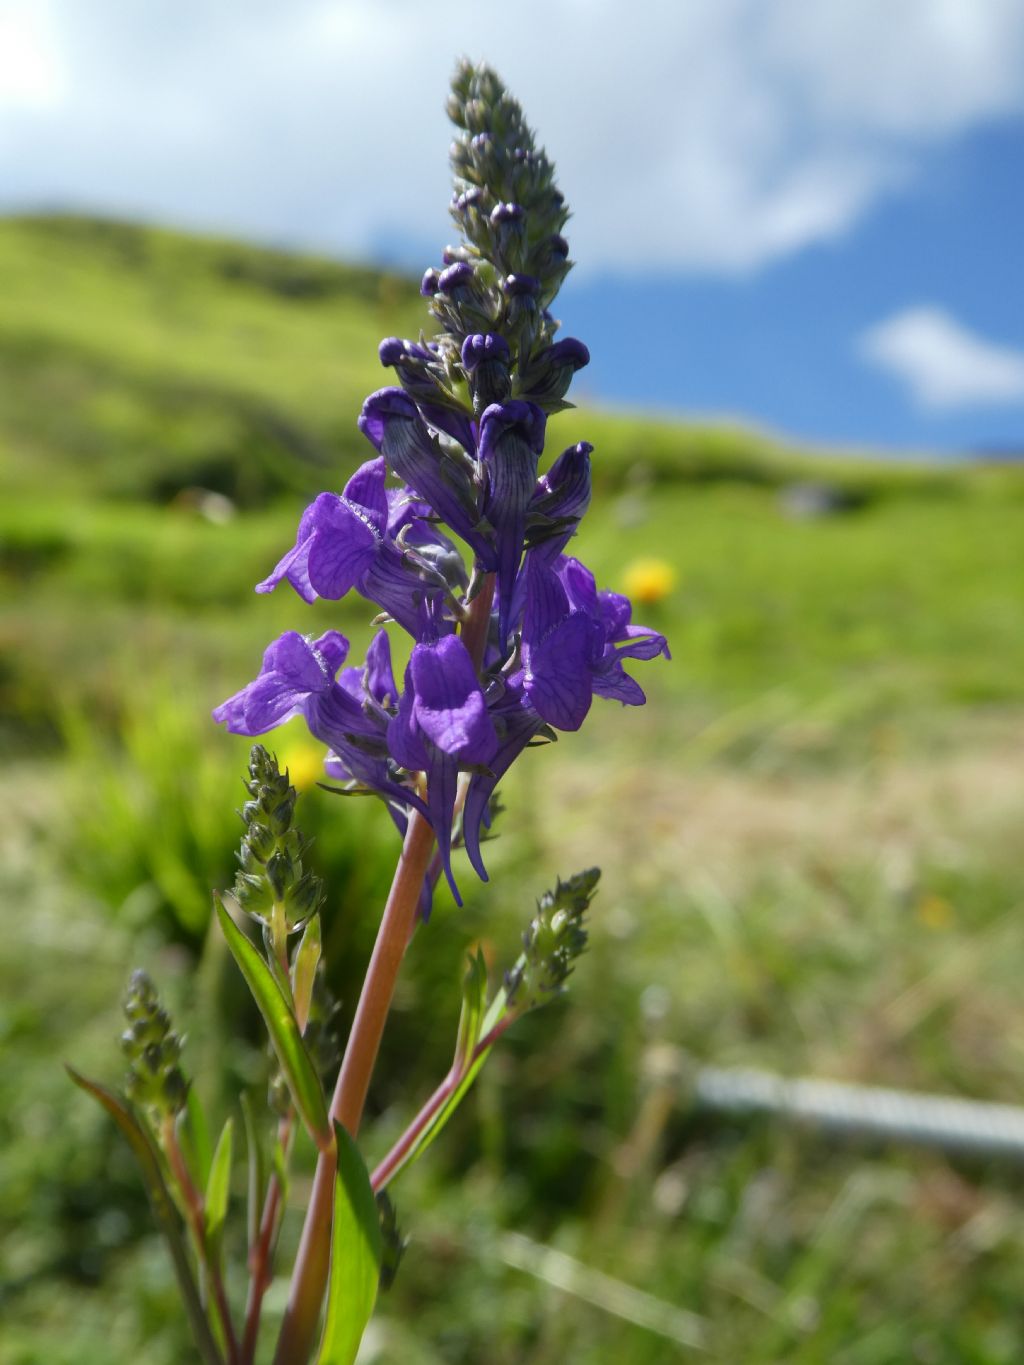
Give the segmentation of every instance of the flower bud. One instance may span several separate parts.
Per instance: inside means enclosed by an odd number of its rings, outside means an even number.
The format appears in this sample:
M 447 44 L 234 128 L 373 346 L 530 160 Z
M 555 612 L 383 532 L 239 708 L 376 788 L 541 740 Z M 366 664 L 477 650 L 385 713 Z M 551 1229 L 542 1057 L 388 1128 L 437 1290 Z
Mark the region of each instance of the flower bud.
M 321 885 L 319 879 L 303 869 L 302 859 L 306 844 L 300 831 L 292 825 L 297 794 L 273 757 L 260 745 L 254 745 L 250 754 L 248 790 L 251 798 L 240 812 L 246 829 L 237 857 L 240 865 L 233 888 L 234 897 L 244 911 L 266 927 L 276 924 L 275 934 L 286 934 L 301 928 L 320 903 Z
M 524 952 L 505 979 L 509 1004 L 524 1009 L 534 1008 L 561 993 L 575 961 L 585 948 L 588 936 L 583 926 L 583 917 L 596 891 L 601 870 L 593 868 L 573 876 L 566 882 L 558 881 L 554 890 L 546 892 L 538 903 L 538 912 L 523 935 Z
M 155 986 L 146 972 L 137 970 L 132 973 L 123 1003 L 123 1009 L 130 1026 L 121 1036 L 121 1047 L 130 1061 L 124 1089 L 132 1102 L 147 1107 L 162 1116 L 172 1116 L 181 1111 L 187 1099 L 188 1083 L 179 1066 L 183 1040 L 173 1031 L 170 1016 L 160 1005 Z

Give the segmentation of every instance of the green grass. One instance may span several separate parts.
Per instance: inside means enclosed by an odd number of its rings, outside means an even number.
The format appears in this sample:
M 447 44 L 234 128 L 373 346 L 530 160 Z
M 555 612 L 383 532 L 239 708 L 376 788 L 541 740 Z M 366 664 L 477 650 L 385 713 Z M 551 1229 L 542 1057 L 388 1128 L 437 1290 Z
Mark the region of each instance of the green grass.
M 486 888 L 468 879 L 463 913 L 442 902 L 409 954 L 372 1097 L 368 1152 L 380 1154 L 449 1063 L 461 954 L 478 940 L 497 969 L 513 957 L 532 902 L 556 873 L 604 865 L 591 942 L 567 1001 L 524 1021 L 492 1060 L 473 1099 L 396 1193 L 411 1248 L 374 1327 L 372 1359 L 428 1365 L 605 1365 L 683 1360 L 1010 1365 L 1019 1358 L 1020 1178 L 1008 1165 L 826 1143 L 776 1124 L 715 1121 L 692 1110 L 686 1081 L 696 1063 L 743 1064 L 1019 1102 L 1023 1088 L 1019 730 L 1024 711 L 1023 481 L 1017 473 L 816 457 L 750 433 L 573 411 L 554 422 L 550 449 L 583 435 L 595 442 L 596 502 L 575 549 L 614 588 L 637 557 L 656 553 L 677 569 L 678 587 L 636 615 L 669 634 L 674 660 L 636 667 L 651 704 L 636 712 L 598 701 L 583 733 L 528 755 L 508 780 Z M 0 368 L 0 592 L 0 730 L 7 796 L 0 846 L 7 929 L 0 941 L 0 1187 L 4 1192 L 0 1365 L 81 1365 L 134 1358 L 161 1365 L 187 1359 L 169 1273 L 124 1153 L 106 1124 L 64 1080 L 61 1058 L 116 1081 L 119 989 L 132 964 L 146 964 L 189 1018 L 189 1057 L 218 1116 L 232 1083 L 263 1084 L 257 1027 L 213 935 L 203 945 L 210 887 L 229 880 L 246 743 L 215 731 L 208 709 L 254 674 L 264 644 L 283 629 L 340 626 L 362 650 L 373 609 L 360 601 L 306 607 L 286 589 L 258 598 L 251 589 L 290 541 L 305 498 L 340 482 L 367 450 L 353 423 L 363 394 L 387 380 L 374 354 L 383 334 L 415 335 L 424 314 L 412 281 L 148 228 L 50 219 L 0 222 Z M 310 791 L 299 808 L 332 891 L 327 948 L 348 1019 L 397 840 L 379 808 Z M 702 1354 L 525 1275 L 500 1256 L 504 1231 L 517 1230 L 703 1320 Z M 835 486 L 846 510 L 814 521 L 791 520 L 779 492 L 806 478 Z M 222 525 L 204 519 L 201 489 L 226 493 L 238 511 Z M 217 1044 L 225 1017 L 242 1031 L 237 1048 Z M 302 762 L 295 724 L 274 740 Z

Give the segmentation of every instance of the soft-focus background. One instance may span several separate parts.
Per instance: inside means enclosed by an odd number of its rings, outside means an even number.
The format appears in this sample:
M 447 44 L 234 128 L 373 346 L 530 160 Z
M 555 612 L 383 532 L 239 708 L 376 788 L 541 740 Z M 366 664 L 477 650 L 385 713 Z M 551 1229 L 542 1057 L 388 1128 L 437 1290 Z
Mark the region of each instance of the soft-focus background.
M 598 701 L 583 733 L 526 756 L 508 783 L 491 878 L 457 914 L 445 898 L 411 952 L 372 1096 L 371 1155 L 382 1152 L 449 1063 L 463 950 L 480 941 L 497 966 L 511 959 L 533 900 L 558 873 L 604 866 L 591 943 L 567 1000 L 517 1027 L 446 1136 L 395 1190 L 411 1248 L 367 1342 L 366 1360 L 441 1365 L 726 1361 L 861 1365 L 1018 1362 L 1024 1297 L 1024 1214 L 1019 1167 L 892 1147 L 846 1147 L 776 1123 L 727 1121 L 694 1111 L 688 1079 L 699 1064 L 742 1065 L 1016 1103 L 1024 1097 L 1022 721 L 1024 717 L 1024 268 L 1020 248 L 1024 120 L 1024 7 L 1016 0 L 635 3 L 425 7 L 408 3 L 0 3 L 0 740 L 4 755 L 0 973 L 0 1363 L 175 1365 L 189 1358 L 168 1265 L 121 1141 L 64 1078 L 61 1059 L 116 1082 L 120 990 L 132 964 L 148 966 L 189 1025 L 188 1061 L 215 1112 L 236 1084 L 263 1085 L 256 1026 L 208 928 L 211 888 L 230 881 L 245 744 L 212 726 L 209 708 L 254 675 L 263 645 L 283 629 L 340 626 L 361 648 L 373 608 L 251 593 L 286 545 L 309 495 L 339 486 L 368 450 L 354 426 L 362 396 L 383 382 L 376 342 L 426 325 L 415 279 L 448 239 L 443 95 L 452 60 L 464 50 L 498 66 L 560 167 L 578 269 L 559 302 L 566 329 L 592 346 L 575 411 L 551 423 L 551 450 L 584 436 L 595 444 L 596 498 L 577 548 L 604 585 L 636 594 L 638 618 L 669 634 L 674 661 L 637 667 L 651 704 L 632 712 Z M 334 981 L 350 1013 L 397 845 L 381 810 L 316 790 L 319 755 L 294 724 L 273 739 L 305 793 L 299 811 L 331 889 L 328 934 Z M 515 1231 L 613 1278 L 572 1294 L 535 1250 L 527 1275 Z M 629 1322 L 633 1288 L 662 1301 L 648 1327 Z M 229 1050 L 218 1039 L 226 1018 L 244 1034 Z

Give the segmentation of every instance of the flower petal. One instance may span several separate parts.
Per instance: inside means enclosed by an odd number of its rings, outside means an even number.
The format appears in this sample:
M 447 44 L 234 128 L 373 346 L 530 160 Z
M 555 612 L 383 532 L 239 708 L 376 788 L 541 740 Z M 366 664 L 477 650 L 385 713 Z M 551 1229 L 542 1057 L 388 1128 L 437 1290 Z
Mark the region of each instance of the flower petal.
M 457 636 L 450 635 L 431 645 L 417 645 L 412 652 L 407 681 L 413 691 L 415 721 L 421 733 L 443 752 L 468 763 L 487 763 L 497 749 L 497 739 L 473 665 L 465 646 Z

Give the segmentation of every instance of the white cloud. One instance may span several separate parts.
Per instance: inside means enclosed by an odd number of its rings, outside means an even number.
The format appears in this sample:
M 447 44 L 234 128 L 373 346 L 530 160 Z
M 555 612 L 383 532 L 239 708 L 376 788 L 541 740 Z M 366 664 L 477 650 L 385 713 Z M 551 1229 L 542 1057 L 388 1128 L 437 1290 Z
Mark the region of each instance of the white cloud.
M 963 326 L 942 309 L 930 305 L 905 309 L 868 330 L 857 342 L 861 358 L 891 373 L 906 384 L 920 407 L 935 412 L 965 408 L 1024 403 L 1024 351 L 991 342 Z
M 65 94 L 64 72 L 58 49 L 58 42 L 50 6 L 41 0 L 30 8 L 0 0 L 0 109 L 44 110 L 58 105 Z
M 74 202 L 366 253 L 390 243 L 440 244 L 447 234 L 444 93 L 452 61 L 461 51 L 493 62 L 520 97 L 557 163 L 578 223 L 573 223 L 573 253 L 588 267 L 742 272 L 842 233 L 912 174 L 929 146 L 976 124 L 1024 108 L 1024 2 L 1014 0 L 675 0 L 520 0 L 514 9 L 473 0 L 451 0 L 441 11 L 418 0 L 249 0 L 245 5 L 212 5 L 207 1 L 51 0 L 53 42 L 34 45 L 61 75 L 46 100 L 12 99 L 0 79 L 0 181 L 7 204 Z M 7 23 L 31 33 L 39 0 L 0 0 Z

